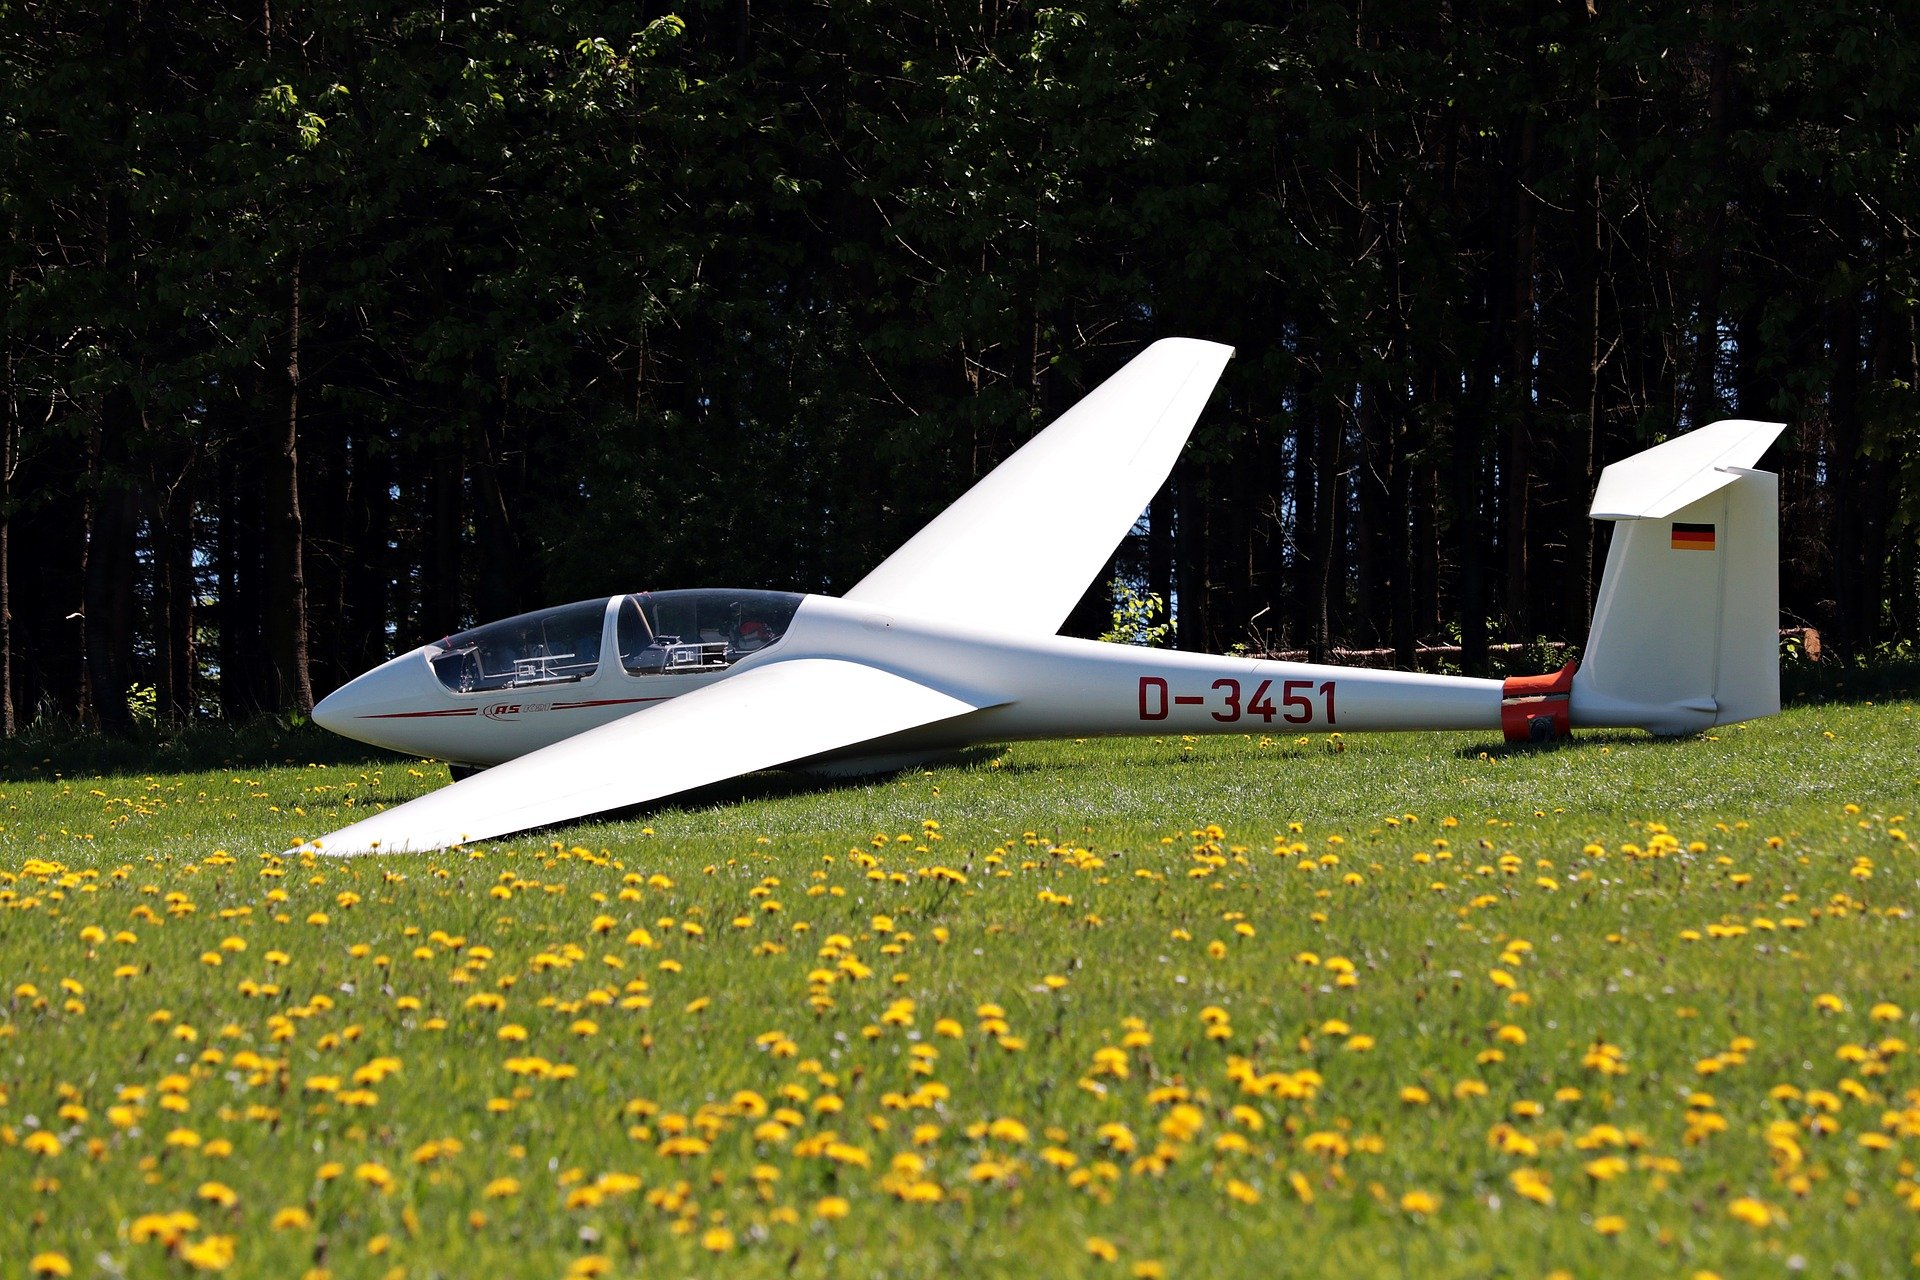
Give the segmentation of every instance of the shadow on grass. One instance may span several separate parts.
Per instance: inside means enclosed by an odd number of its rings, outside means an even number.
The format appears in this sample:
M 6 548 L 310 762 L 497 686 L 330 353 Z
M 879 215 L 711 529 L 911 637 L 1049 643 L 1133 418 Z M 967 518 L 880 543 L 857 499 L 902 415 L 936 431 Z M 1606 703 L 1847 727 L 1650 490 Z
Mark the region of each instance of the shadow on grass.
M 45 781 L 57 777 L 173 774 L 228 769 L 276 768 L 314 763 L 331 765 L 365 763 L 378 766 L 409 759 L 340 737 L 310 724 L 295 725 L 278 719 L 264 718 L 238 725 L 210 722 L 178 728 L 154 728 L 123 736 L 100 733 L 57 722 L 39 721 L 15 737 L 0 743 L 0 782 Z
M 1804 662 L 1782 665 L 1782 707 L 1853 704 L 1908 699 L 1920 692 L 1920 660 L 1901 659 L 1869 665 L 1853 664 L 1831 659 L 1819 664 Z M 1546 744 L 1497 742 L 1464 744 L 1453 753 L 1459 758 L 1510 757 L 1603 745 L 1658 746 L 1689 741 L 1698 735 L 1658 736 L 1632 729 L 1581 731 L 1572 739 Z
M 0 782 L 44 781 L 57 777 L 169 774 L 227 769 L 274 768 L 309 764 L 379 766 L 412 759 L 341 738 L 311 724 L 264 717 L 244 724 L 208 722 L 177 728 L 153 728 L 125 736 L 108 735 L 56 721 L 39 721 L 12 739 L 0 741 Z M 1901 657 L 1867 664 L 1838 661 L 1787 663 L 1782 670 L 1783 703 L 1794 706 L 1895 700 L 1920 696 L 1920 658 Z M 687 808 L 861 784 L 873 778 L 836 780 L 768 773 L 683 794 L 671 808 Z M 1560 748 L 1482 740 L 1465 744 L 1455 754 L 1467 759 Z M 1572 745 L 1663 741 L 1635 731 L 1583 732 Z M 981 765 L 999 750 L 984 746 L 957 755 L 953 762 Z M 1004 767 L 1016 772 L 1053 765 L 1032 765 L 1015 758 Z
M 862 790 L 920 770 L 924 765 L 917 764 L 857 776 L 835 777 L 774 770 L 746 774 L 634 806 L 603 811 L 498 838 L 506 842 L 545 839 L 550 832 L 570 830 L 584 822 L 617 823 L 644 821 L 668 813 L 691 814 L 705 810 L 728 808 L 738 804 L 804 794 L 824 796 Z M 983 763 L 996 756 L 998 748 L 973 746 L 936 761 L 938 767 L 964 767 Z
M 1920 695 L 1920 658 L 1898 658 L 1863 664 L 1831 659 L 1818 663 L 1801 662 L 1782 664 L 1782 702 L 1787 705 L 1807 705 L 1909 699 Z

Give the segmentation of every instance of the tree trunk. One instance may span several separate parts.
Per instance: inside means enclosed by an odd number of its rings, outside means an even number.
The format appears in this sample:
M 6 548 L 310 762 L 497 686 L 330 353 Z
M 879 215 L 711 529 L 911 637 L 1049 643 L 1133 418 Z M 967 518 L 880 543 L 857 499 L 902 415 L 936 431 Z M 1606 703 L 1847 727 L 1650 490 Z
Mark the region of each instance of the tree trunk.
M 19 426 L 19 399 L 16 387 L 16 364 L 12 336 L 8 334 L 4 366 L 5 386 L 0 389 L 0 735 L 11 739 L 17 732 L 14 692 L 14 659 L 16 640 L 12 607 L 12 585 L 11 562 L 14 504 L 13 487 Z M 17 272 L 8 272 L 8 293 L 11 297 L 17 284 Z
M 388 588 L 394 564 L 389 548 L 393 502 L 389 495 L 392 482 L 391 456 L 384 430 L 372 422 L 362 423 L 351 440 L 346 543 L 354 570 L 344 575 L 343 594 L 344 670 L 349 676 L 383 661 L 392 652 L 386 629 L 390 616 L 397 616 Z
M 131 640 L 135 633 L 134 588 L 138 498 L 122 467 L 122 454 L 142 429 L 141 411 L 130 389 L 119 385 L 106 393 L 101 408 L 101 421 L 94 435 L 90 518 L 83 578 L 82 620 L 88 708 L 95 723 L 109 731 L 128 731 L 134 726 L 128 699 L 133 680 Z
M 463 450 L 457 443 L 446 451 L 447 456 L 432 460 L 429 481 L 429 522 L 425 532 L 420 616 L 417 623 L 419 640 L 431 640 L 459 629 L 463 621 L 461 578 L 461 546 L 463 498 Z
M 1600 403 L 1602 358 L 1600 320 L 1603 294 L 1601 193 L 1596 161 L 1590 155 L 1582 161 L 1592 172 L 1583 172 L 1579 185 L 1582 195 L 1576 222 L 1576 240 L 1571 295 L 1576 318 L 1567 365 L 1574 375 L 1568 399 L 1572 427 L 1562 455 L 1561 482 L 1570 499 L 1565 509 L 1564 530 L 1567 549 L 1560 617 L 1564 635 L 1584 638 L 1590 621 L 1594 582 L 1594 531 L 1586 500 L 1593 490 Z
M 525 504 L 525 453 L 515 450 L 507 414 L 508 386 L 503 378 L 491 403 L 483 408 L 475 452 L 469 472 L 471 478 L 476 562 L 484 568 L 473 583 L 477 619 L 486 620 L 515 615 L 531 607 L 535 579 L 530 550 L 521 536 L 518 516 Z
M 193 675 L 194 671 L 193 511 L 189 475 L 168 478 L 158 465 L 149 471 L 147 516 L 150 533 L 148 544 L 153 570 L 153 609 L 149 624 L 155 641 L 156 661 L 153 674 L 156 714 L 173 724 L 183 722 L 194 713 Z
M 314 703 L 309 661 L 308 603 L 304 564 L 304 533 L 300 508 L 299 455 L 301 374 L 300 361 L 302 331 L 301 258 L 296 253 L 292 271 L 286 371 L 286 413 L 284 429 L 270 459 L 269 569 L 266 583 L 269 602 L 267 624 L 272 683 L 271 696 L 275 710 L 310 712 Z
M 1362 388 L 1358 419 L 1359 454 L 1351 486 L 1357 495 L 1357 513 L 1354 520 L 1359 569 L 1356 576 L 1355 627 L 1347 632 L 1348 640 L 1379 643 L 1384 621 L 1390 634 L 1394 572 L 1391 556 L 1394 524 L 1404 518 L 1404 508 L 1393 508 L 1391 423 L 1382 395 L 1371 383 Z
M 1158 596 L 1171 618 L 1174 601 L 1174 539 L 1175 505 L 1171 473 L 1153 500 L 1150 508 L 1147 543 L 1147 591 Z
M 1728 0 L 1718 0 L 1708 18 L 1713 31 L 1709 49 L 1708 94 L 1704 132 L 1708 155 L 1702 183 L 1708 205 L 1703 226 L 1698 230 L 1698 251 L 1694 267 L 1696 279 L 1692 366 L 1688 379 L 1688 427 L 1697 428 L 1718 419 L 1723 408 L 1718 383 L 1722 346 L 1719 327 L 1726 247 L 1726 211 L 1729 198 L 1726 157 L 1732 87 L 1732 57 L 1724 31 L 1731 18 Z
M 1508 351 L 1502 396 L 1507 426 L 1501 482 L 1501 515 L 1505 561 L 1504 610 L 1513 639 L 1531 638 L 1538 613 L 1532 601 L 1544 584 L 1533 580 L 1529 563 L 1534 457 L 1534 338 L 1536 207 L 1530 191 L 1538 126 L 1530 111 L 1522 125 L 1515 159 L 1508 178 L 1508 198 L 1512 204 L 1513 242 L 1508 281 Z

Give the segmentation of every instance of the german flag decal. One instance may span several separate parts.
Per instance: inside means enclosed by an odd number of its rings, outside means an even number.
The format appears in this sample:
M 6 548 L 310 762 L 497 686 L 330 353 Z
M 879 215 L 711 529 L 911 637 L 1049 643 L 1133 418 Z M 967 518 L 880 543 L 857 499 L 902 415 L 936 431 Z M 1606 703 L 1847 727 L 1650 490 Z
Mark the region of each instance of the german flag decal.
M 1704 524 L 1673 522 L 1671 536 L 1671 548 L 1678 550 L 1697 550 L 1712 551 L 1716 549 L 1716 527 L 1712 524 Z

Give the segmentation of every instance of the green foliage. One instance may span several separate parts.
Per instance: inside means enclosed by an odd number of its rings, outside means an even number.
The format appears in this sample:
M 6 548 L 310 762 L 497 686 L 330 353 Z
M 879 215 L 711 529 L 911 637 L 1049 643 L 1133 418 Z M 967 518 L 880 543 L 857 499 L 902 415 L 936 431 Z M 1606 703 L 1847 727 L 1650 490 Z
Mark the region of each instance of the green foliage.
M 1108 583 L 1112 599 L 1111 626 L 1098 637 L 1103 642 L 1165 648 L 1175 633 L 1175 623 L 1160 595 L 1142 590 L 1139 584 L 1117 576 Z
M 272 628 L 266 600 L 291 564 L 267 487 L 295 417 L 320 684 L 478 615 L 634 586 L 720 581 L 842 589 L 1139 346 L 1173 332 L 1233 342 L 1239 352 L 1155 518 L 1187 530 L 1156 586 L 1182 612 L 1187 643 L 1223 646 L 1264 606 L 1357 645 L 1503 616 L 1514 632 L 1577 640 L 1589 609 L 1583 503 L 1592 468 L 1712 413 L 1788 418 L 1785 600 L 1850 653 L 1913 635 L 1920 456 L 1911 304 L 1920 287 L 1905 211 L 1920 205 L 1911 24 L 1886 5 L 1795 12 L 1663 5 L 1307 5 L 1280 21 L 1256 4 L 690 6 L 651 18 L 599 1 L 554 7 L 272 5 L 258 12 L 62 4 L 0 8 L 0 243 L 9 301 L 1 320 L 14 544 L 18 702 L 84 705 L 61 647 L 83 561 L 128 608 L 127 678 L 155 686 L 162 716 L 198 704 L 164 669 L 163 569 L 200 577 L 225 631 L 199 654 L 229 694 L 264 682 L 246 663 Z M 81 555 L 96 507 L 129 492 L 150 554 Z M 296 277 L 303 357 L 296 407 L 289 368 Z

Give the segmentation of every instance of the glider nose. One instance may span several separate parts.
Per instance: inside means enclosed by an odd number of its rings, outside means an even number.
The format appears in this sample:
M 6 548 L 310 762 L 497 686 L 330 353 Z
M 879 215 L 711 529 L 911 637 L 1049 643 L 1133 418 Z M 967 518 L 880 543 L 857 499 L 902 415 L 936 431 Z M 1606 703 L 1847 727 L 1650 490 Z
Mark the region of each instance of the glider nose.
M 320 700 L 314 707 L 311 714 L 314 723 L 332 732 L 345 736 L 351 736 L 347 730 L 353 716 L 347 707 L 358 697 L 353 691 L 357 680 L 350 682 Z
M 442 702 L 445 692 L 433 675 L 421 649 L 395 658 L 357 677 L 324 698 L 313 708 L 312 721 L 333 733 L 377 745 L 392 745 L 381 729 L 403 725 Z

